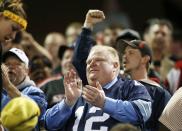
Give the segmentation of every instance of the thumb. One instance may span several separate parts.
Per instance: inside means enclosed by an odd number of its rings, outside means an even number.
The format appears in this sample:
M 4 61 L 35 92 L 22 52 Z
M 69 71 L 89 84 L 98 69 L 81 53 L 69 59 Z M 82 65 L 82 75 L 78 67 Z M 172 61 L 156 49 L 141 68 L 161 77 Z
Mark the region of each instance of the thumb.
M 82 80 L 78 79 L 77 83 L 78 87 L 78 88 L 82 90 Z
M 96 83 L 96 85 L 97 89 L 102 90 L 102 86 L 100 84 L 98 80 Z

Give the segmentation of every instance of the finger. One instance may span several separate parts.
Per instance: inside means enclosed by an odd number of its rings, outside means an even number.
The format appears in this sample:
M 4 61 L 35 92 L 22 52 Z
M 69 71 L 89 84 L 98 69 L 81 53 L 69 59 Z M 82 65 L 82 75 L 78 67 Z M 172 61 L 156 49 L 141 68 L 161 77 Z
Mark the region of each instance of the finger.
M 82 97 L 87 101 L 90 103 L 94 102 L 93 101 L 93 98 L 90 96 L 83 93 Z
M 97 87 L 94 87 L 89 85 L 85 85 L 86 88 L 91 91 L 95 93 L 99 92 L 98 91 Z
M 68 78 L 68 71 L 64 76 L 64 84 L 67 84 Z
M 82 84 L 82 80 L 78 79 L 77 80 L 77 84 L 79 89 L 83 90 L 82 87 L 83 89 Z
M 105 15 L 104 15 L 103 11 L 98 10 L 94 10 L 90 12 L 90 16 L 93 17 L 98 18 L 105 19 Z
M 97 89 L 102 90 L 102 86 L 100 84 L 98 80 L 96 83 L 96 85 Z
M 73 69 L 71 70 L 69 76 L 70 74 L 70 78 L 71 82 L 76 82 L 76 73 Z
M 3 76 L 8 76 L 9 68 L 7 66 L 3 64 L 1 67 Z
M 84 93 L 89 95 L 93 97 L 98 93 L 93 92 L 93 91 L 86 88 L 84 88 L 83 91 Z

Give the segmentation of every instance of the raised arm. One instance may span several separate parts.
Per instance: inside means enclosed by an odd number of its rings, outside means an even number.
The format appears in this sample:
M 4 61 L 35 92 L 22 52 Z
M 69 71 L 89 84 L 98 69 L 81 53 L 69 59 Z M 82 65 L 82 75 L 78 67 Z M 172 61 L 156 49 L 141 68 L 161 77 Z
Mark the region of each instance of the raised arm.
M 86 60 L 90 51 L 90 50 L 95 43 L 95 42 L 91 35 L 93 27 L 95 24 L 100 22 L 104 20 L 105 18 L 104 13 L 102 11 L 98 10 L 89 10 L 86 16 L 82 31 L 76 42 L 76 44 L 73 58 L 73 62 L 72 62 L 76 69 L 78 74 L 82 81 L 84 85 L 88 84 L 86 76 Z

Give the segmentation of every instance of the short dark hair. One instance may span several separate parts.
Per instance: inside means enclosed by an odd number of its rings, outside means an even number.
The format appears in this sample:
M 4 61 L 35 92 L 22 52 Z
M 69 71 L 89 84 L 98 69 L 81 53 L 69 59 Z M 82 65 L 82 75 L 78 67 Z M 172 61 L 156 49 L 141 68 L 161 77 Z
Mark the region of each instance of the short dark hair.
M 173 26 L 171 22 L 170 21 L 166 19 L 161 19 L 156 18 L 152 19 L 147 20 L 146 24 L 145 22 L 144 31 L 144 35 L 146 32 L 147 34 L 150 29 L 151 26 L 152 28 L 152 26 L 157 24 L 158 25 L 162 25 L 163 26 L 164 25 L 168 27 L 171 32 L 173 32 Z

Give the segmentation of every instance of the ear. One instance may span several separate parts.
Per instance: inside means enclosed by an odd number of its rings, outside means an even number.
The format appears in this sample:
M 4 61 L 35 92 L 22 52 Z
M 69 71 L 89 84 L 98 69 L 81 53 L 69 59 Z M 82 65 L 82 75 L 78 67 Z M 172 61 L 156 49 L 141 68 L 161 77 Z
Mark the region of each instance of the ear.
M 118 62 L 113 62 L 113 66 L 115 70 L 114 71 L 118 70 L 119 66 L 118 68 L 119 64 Z
M 142 58 L 142 62 L 145 64 L 149 62 L 150 60 L 150 56 L 147 55 Z

